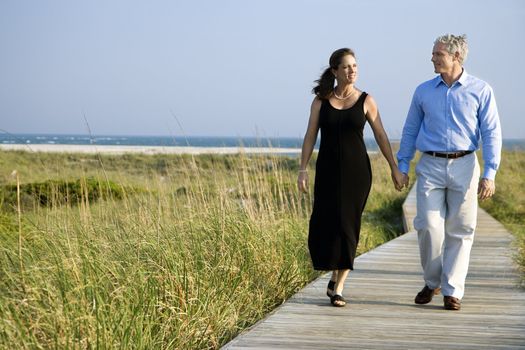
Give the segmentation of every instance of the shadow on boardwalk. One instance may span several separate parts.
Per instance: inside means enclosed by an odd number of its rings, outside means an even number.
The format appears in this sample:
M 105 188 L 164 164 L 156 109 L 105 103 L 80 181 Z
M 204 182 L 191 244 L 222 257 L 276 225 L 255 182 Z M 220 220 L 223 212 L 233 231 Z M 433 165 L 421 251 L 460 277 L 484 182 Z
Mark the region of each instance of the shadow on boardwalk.
M 357 258 L 355 270 L 351 272 L 346 282 L 344 293 L 348 303 L 344 308 L 333 308 L 325 294 L 329 273 L 309 284 L 266 318 L 226 345 L 225 349 L 337 349 L 346 348 L 361 349 L 525 349 L 525 291 L 517 287 L 519 276 L 512 260 L 513 249 L 511 245 L 512 237 L 501 224 L 480 209 L 478 217 L 478 227 L 472 252 L 469 273 L 461 311 L 444 311 L 442 296 L 436 296 L 430 304 L 420 306 L 413 303 L 414 296 L 423 286 L 416 232 L 411 231 Z M 405 219 L 409 230 L 415 211 L 415 194 L 413 189 L 404 205 Z

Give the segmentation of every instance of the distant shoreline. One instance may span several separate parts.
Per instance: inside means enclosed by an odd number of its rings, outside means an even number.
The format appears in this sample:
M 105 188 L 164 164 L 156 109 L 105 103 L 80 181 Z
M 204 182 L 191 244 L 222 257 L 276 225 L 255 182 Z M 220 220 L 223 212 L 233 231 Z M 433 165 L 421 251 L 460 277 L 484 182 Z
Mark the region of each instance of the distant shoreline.
M 215 154 L 220 155 L 244 153 L 245 154 L 275 154 L 297 156 L 301 155 L 301 148 L 283 147 L 264 147 L 242 146 L 165 146 L 143 145 L 100 145 L 92 144 L 88 145 L 82 144 L 0 144 L 0 151 L 19 151 L 51 153 L 110 154 L 114 155 L 133 154 L 147 154 L 151 155 L 160 154 L 172 154 L 176 155 L 189 154 L 197 155 L 202 154 Z M 518 144 L 517 147 L 512 147 L 513 145 L 509 144 L 510 147 L 504 147 L 504 149 L 511 150 L 524 150 L 523 146 Z M 367 147 L 369 155 L 379 153 L 378 151 Z M 319 149 L 314 149 L 315 153 Z
M 127 145 L 78 145 L 56 144 L 0 144 L 0 150 L 9 151 L 50 152 L 48 153 L 77 153 L 94 154 L 98 153 L 105 154 L 113 154 L 118 155 L 130 153 L 139 154 L 235 154 L 239 153 L 260 154 L 295 154 L 299 155 L 302 150 L 298 148 L 244 147 L 206 147 L 184 146 L 149 146 Z
M 121 136 L 49 134 L 18 134 L 4 133 L 0 132 L 0 150 L 13 145 L 19 149 L 33 150 L 43 152 L 51 152 L 110 153 L 114 154 L 131 153 L 164 154 L 232 154 L 241 152 L 248 153 L 266 153 L 291 155 L 299 154 L 304 138 L 296 137 L 226 137 L 204 136 L 173 137 L 163 136 Z M 503 139 L 503 148 L 507 150 L 518 150 L 525 151 L 525 139 Z M 377 153 L 379 149 L 374 139 L 365 137 L 364 141 L 369 153 Z M 396 139 L 391 139 L 392 146 L 397 150 L 400 141 Z M 316 150 L 320 145 L 320 139 L 318 139 L 315 146 Z M 61 149 L 67 146 L 66 150 Z

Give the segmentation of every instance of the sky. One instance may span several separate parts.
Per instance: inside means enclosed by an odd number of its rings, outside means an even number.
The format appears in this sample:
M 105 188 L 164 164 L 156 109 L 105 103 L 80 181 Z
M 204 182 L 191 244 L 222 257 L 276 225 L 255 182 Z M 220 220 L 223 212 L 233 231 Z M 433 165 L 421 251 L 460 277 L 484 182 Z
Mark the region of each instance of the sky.
M 446 33 L 467 34 L 470 52 L 464 67 L 468 72 L 488 82 L 495 91 L 504 137 L 525 139 L 522 117 L 525 74 L 525 0 L 360 0 L 268 0 L 254 1 L 232 0 L 143 1 L 129 0 L 55 1 L 1 0 L 0 6 L 0 132 L 27 133 L 122 135 L 303 137 L 307 126 L 314 82 L 328 65 L 329 55 L 338 48 L 349 47 L 355 51 L 359 68 L 357 87 L 371 94 L 377 102 L 385 129 L 391 139 L 399 139 L 413 92 L 418 84 L 435 76 L 430 59 L 434 38 Z M 373 137 L 368 126 L 364 137 Z

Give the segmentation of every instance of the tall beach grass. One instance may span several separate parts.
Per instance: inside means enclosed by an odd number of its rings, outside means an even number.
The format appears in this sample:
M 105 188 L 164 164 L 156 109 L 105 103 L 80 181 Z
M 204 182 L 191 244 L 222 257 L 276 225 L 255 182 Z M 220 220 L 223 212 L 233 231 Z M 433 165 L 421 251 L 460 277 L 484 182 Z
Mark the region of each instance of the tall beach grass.
M 51 348 L 195 349 L 218 348 L 258 320 L 318 275 L 311 267 L 306 244 L 308 220 L 312 202 L 312 195 L 300 195 L 296 189 L 297 159 L 275 156 L 165 156 L 128 155 L 120 156 L 101 156 L 11 152 L 0 152 L 0 185 L 3 189 L 0 226 L 0 348 L 46 349 Z M 394 191 L 386 162 L 380 156 L 372 156 L 374 177 L 373 188 L 366 210 L 358 253 L 362 253 L 400 234 L 402 229 L 401 204 L 405 194 Z M 68 201 L 60 200 L 64 190 L 57 185 L 51 198 L 42 204 L 37 197 L 7 202 L 7 188 L 17 188 L 18 195 L 30 183 L 41 183 L 49 180 L 78 182 L 80 195 Z M 120 195 L 91 196 L 87 179 L 114 184 L 104 190 L 110 192 L 118 187 Z
M 515 237 L 515 246 L 517 250 L 514 257 L 521 272 L 521 287 L 525 289 L 525 174 L 525 151 L 516 150 L 512 151 L 503 151 L 500 168 L 496 176 L 496 191 L 494 196 L 489 200 L 481 202 L 481 207 L 503 224 Z

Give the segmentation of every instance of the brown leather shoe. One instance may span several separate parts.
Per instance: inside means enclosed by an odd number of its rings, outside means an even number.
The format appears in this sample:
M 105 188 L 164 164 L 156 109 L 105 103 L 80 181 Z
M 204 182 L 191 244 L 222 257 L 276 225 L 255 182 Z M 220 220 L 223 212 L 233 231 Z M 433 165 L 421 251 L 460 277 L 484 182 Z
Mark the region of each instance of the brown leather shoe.
M 457 298 L 450 296 L 444 296 L 444 308 L 447 310 L 460 310 L 461 306 L 461 301 Z
M 416 295 L 415 299 L 415 303 L 418 304 L 426 304 L 430 302 L 432 300 L 433 296 L 439 294 L 441 290 L 441 288 L 431 289 L 427 286 L 425 284 L 425 287 Z

